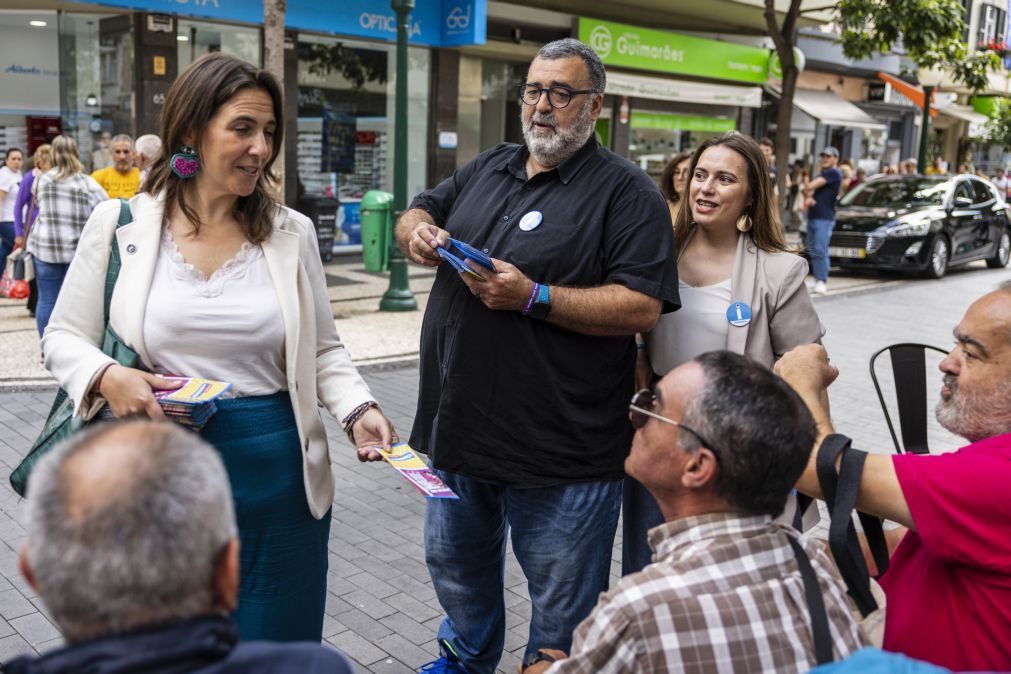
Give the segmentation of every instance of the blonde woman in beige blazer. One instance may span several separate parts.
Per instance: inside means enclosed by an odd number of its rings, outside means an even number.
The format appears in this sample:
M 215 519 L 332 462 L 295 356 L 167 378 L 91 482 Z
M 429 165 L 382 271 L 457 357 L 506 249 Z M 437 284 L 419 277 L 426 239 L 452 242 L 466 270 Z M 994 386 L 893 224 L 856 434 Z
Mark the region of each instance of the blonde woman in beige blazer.
M 706 140 L 692 157 L 684 203 L 674 219 L 682 309 L 663 316 L 641 343 L 637 368 L 637 388 L 649 388 L 653 379 L 708 350 L 727 349 L 746 356 L 771 368 L 777 359 L 796 345 L 821 341 L 824 332 L 804 283 L 808 267 L 806 261 L 789 250 L 778 222 L 766 162 L 757 143 L 751 137 L 734 132 Z M 626 478 L 623 506 L 623 574 L 638 571 L 650 561 L 645 532 L 664 521 L 651 496 L 636 481 Z
M 155 372 L 224 380 L 233 386 L 200 433 L 220 454 L 229 475 L 241 546 L 228 548 L 241 566 L 237 609 L 233 597 L 230 608 L 243 640 L 320 641 L 325 607 L 330 521 L 334 484 L 320 406 L 341 421 L 362 461 L 382 459 L 375 446 L 390 446 L 394 432 L 337 336 L 312 222 L 273 201 L 269 172 L 280 147 L 284 122 L 281 89 L 271 74 L 217 52 L 197 59 L 175 80 L 166 97 L 161 126 L 166 152 L 152 164 L 146 191 L 130 200 L 132 222 L 117 229 L 121 203 L 112 200 L 97 207 L 86 225 L 42 344 L 47 366 L 74 401 L 76 414 L 91 419 L 105 403 L 116 417 L 138 416 L 165 419 L 153 391 L 177 386 Z M 120 250 L 122 265 L 111 301 L 109 327 L 140 357 L 137 369 L 120 365 L 102 352 L 104 284 L 112 244 Z

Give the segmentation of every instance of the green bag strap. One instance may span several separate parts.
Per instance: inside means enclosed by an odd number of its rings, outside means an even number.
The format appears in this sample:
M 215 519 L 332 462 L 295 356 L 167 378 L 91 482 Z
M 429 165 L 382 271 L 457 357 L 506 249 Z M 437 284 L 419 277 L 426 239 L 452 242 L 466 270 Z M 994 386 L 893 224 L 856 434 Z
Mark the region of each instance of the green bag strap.
M 104 308 L 104 317 L 105 325 L 109 324 L 111 301 L 114 289 L 119 273 L 121 266 L 121 258 L 117 240 L 114 233 L 111 249 L 110 260 L 108 265 L 105 285 Z M 116 229 L 132 222 L 132 214 L 128 200 L 124 198 L 120 198 L 120 213 Z

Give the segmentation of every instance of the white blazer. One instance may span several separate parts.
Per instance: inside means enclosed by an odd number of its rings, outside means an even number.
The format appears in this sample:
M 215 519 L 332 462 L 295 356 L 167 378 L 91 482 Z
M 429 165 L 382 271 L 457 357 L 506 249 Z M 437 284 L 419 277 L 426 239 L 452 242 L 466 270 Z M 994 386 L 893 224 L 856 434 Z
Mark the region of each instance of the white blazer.
M 75 414 L 89 420 L 105 402 L 90 390 L 99 371 L 114 360 L 102 353 L 104 285 L 113 235 L 117 239 L 123 262 L 111 302 L 110 325 L 119 337 L 138 353 L 145 367 L 152 367 L 143 339 L 144 316 L 162 235 L 164 199 L 141 193 L 130 200 L 133 222 L 116 230 L 121 205 L 117 199 L 104 202 L 95 209 L 84 228 L 42 342 L 46 366 L 75 403 Z M 273 221 L 274 231 L 261 247 L 279 299 L 284 324 L 287 383 L 303 450 L 303 472 L 307 501 L 314 516 L 321 519 L 333 501 L 333 485 L 326 434 L 318 408 L 323 405 L 336 419 L 343 419 L 359 405 L 374 399 L 336 333 L 313 225 L 307 217 L 285 207 L 279 207 Z

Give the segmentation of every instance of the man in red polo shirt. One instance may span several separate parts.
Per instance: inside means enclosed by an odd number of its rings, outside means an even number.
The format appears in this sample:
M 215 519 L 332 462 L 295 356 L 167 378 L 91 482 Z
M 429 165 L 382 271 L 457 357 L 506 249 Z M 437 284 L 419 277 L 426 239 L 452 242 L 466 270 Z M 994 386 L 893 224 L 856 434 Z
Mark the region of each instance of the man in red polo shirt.
M 942 426 L 972 443 L 954 452 L 937 455 L 868 455 L 856 504 L 860 510 L 895 521 L 908 528 L 880 582 L 888 598 L 883 648 L 959 671 L 1011 671 L 1011 281 L 973 303 L 954 331 L 955 345 L 939 366 L 944 375 L 936 416 Z M 786 354 L 775 368 L 804 398 L 818 422 L 821 437 L 832 432 L 826 389 L 838 373 L 820 346 L 810 345 Z M 797 486 L 801 491 L 815 497 L 822 497 L 812 460 Z

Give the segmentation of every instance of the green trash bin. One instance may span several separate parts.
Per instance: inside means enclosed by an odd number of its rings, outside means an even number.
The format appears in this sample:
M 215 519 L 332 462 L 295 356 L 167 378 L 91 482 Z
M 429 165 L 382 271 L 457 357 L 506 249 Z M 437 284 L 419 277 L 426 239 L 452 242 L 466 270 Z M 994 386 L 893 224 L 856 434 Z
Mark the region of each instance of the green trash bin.
M 389 248 L 392 237 L 392 211 L 393 194 L 377 190 L 367 192 L 363 197 L 360 205 L 361 223 L 362 251 L 366 270 L 370 272 L 383 272 L 388 271 L 389 259 Z

